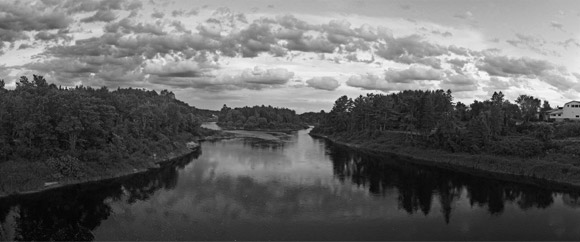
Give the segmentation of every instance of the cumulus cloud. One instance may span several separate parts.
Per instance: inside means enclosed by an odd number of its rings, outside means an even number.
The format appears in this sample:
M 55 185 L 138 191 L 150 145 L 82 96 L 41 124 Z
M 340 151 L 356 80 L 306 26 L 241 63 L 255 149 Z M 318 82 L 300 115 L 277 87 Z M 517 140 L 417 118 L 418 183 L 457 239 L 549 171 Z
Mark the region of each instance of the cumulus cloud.
M 123 33 L 127 34 L 132 33 L 142 33 L 158 35 L 163 35 L 167 34 L 163 30 L 162 26 L 155 24 L 145 23 L 136 23 L 129 18 L 125 18 L 117 22 L 111 23 L 105 25 L 104 30 L 109 33 Z
M 93 15 L 89 17 L 82 19 L 81 22 L 110 22 L 115 20 L 116 18 L 117 20 L 117 15 L 113 12 L 110 10 L 99 10 Z
M 542 81 L 556 88 L 561 91 L 567 91 L 574 87 L 578 86 L 578 81 L 573 79 L 575 79 L 575 78 L 571 76 L 565 75 L 557 71 L 546 71 L 538 78 Z
M 531 50 L 542 55 L 555 54 L 553 51 L 547 51 L 549 50 L 543 48 L 543 46 L 548 42 L 542 38 L 533 36 L 531 35 L 527 35 L 519 33 L 516 33 L 516 38 L 518 39 L 512 40 L 506 40 L 506 42 L 515 47 L 524 48 Z
M 469 11 L 467 11 L 465 12 L 457 13 L 453 15 L 453 17 L 463 19 L 469 19 L 473 18 L 473 13 Z
M 501 91 L 509 89 L 512 85 L 513 86 L 511 82 L 509 81 L 504 81 L 497 77 L 491 77 L 489 81 L 488 89 L 492 91 Z
M 160 77 L 198 77 L 207 76 L 210 71 L 214 69 L 217 69 L 217 65 L 209 63 L 200 63 L 192 59 L 187 60 L 151 61 L 146 63 L 143 72 L 146 74 L 154 75 Z
M 66 16 L 64 13 L 56 11 L 46 12 L 30 8 L 23 5 L 15 5 L 3 2 L 0 2 L 0 41 L 14 42 L 14 41 L 28 38 L 23 31 L 40 31 L 60 29 L 64 29 L 68 27 L 72 21 L 72 19 Z
M 385 72 L 385 78 L 388 82 L 397 83 L 409 83 L 418 80 L 439 80 L 443 77 L 443 73 L 441 71 L 429 68 L 424 68 L 416 66 L 412 66 L 407 69 L 403 70 L 390 69 Z
M 58 6 L 63 9 L 66 9 L 68 13 L 87 12 L 102 10 L 122 10 L 124 5 L 129 9 L 134 9 L 142 7 L 142 4 L 140 5 L 135 1 L 131 3 L 126 3 L 122 0 L 87 0 L 83 1 L 73 0 L 65 0 Z
M 153 18 L 162 18 L 166 15 L 162 12 L 157 12 L 157 11 L 151 14 L 152 19 Z
M 251 69 L 247 69 L 236 75 L 225 75 L 212 78 L 194 78 L 190 80 L 191 87 L 201 89 L 212 91 L 232 90 L 245 89 L 260 90 L 266 88 L 280 87 L 289 82 L 289 80 L 294 77 L 294 73 L 282 68 L 265 69 L 258 67 Z
M 489 54 L 484 54 L 484 58 L 476 64 L 479 69 L 486 72 L 490 75 L 495 76 L 505 76 L 503 77 L 521 75 L 533 77 L 534 76 L 541 75 L 542 71 L 551 70 L 555 68 L 552 64 L 546 61 L 534 59 L 526 57 L 518 58 L 511 58 L 504 56 Z
M 563 30 L 563 24 L 560 23 L 556 21 L 552 21 L 550 24 L 551 27 L 556 29 Z
M 454 35 L 450 32 L 448 31 L 443 32 L 438 30 L 434 30 L 430 32 L 433 34 L 438 35 L 439 35 L 446 38 L 451 37 Z
M 474 91 L 478 89 L 477 79 L 471 75 L 457 74 L 458 75 L 453 75 L 449 76 L 443 80 L 440 84 L 440 88 L 444 89 L 445 90 L 450 90 L 453 92 L 457 92 Z
M 439 45 L 429 43 L 425 41 L 419 35 L 412 35 L 407 37 L 388 39 L 386 40 L 387 44 L 385 45 L 380 45 L 376 53 L 377 55 L 389 60 L 408 64 L 420 59 L 427 57 L 431 57 L 443 55 L 448 53 L 447 48 Z
M 577 40 L 573 38 L 570 38 L 564 41 L 558 42 L 556 44 L 563 47 L 563 48 L 567 49 L 571 46 L 576 47 L 580 47 L 580 42 Z
M 72 37 L 66 34 L 68 32 L 66 31 L 59 31 L 56 33 L 51 33 L 47 31 L 43 31 L 39 32 L 34 36 L 36 40 L 45 41 L 57 41 L 61 39 L 65 41 L 71 41 L 72 39 Z
M 267 69 L 263 69 L 258 67 L 253 68 L 255 69 L 248 69 L 243 72 L 239 76 L 235 76 L 234 79 L 238 79 L 242 81 L 250 84 L 267 85 L 279 85 L 286 84 L 294 75 L 294 73 L 282 68 Z
M 349 78 L 346 83 L 348 86 L 360 88 L 366 90 L 373 90 L 390 91 L 395 90 L 393 85 L 389 83 L 384 79 L 379 77 L 380 76 L 369 74 L 364 75 L 354 75 Z
M 447 62 L 449 64 L 451 64 L 451 68 L 452 68 L 458 73 L 459 73 L 463 72 L 463 68 L 469 61 L 461 59 L 455 58 L 453 59 L 448 59 Z
M 332 91 L 336 89 L 341 85 L 339 83 L 335 78 L 326 76 L 324 77 L 315 77 L 308 80 L 306 82 L 308 86 L 317 89 Z
M 290 50 L 294 50 L 306 52 L 329 53 L 333 53 L 338 46 L 326 39 L 321 37 L 315 38 L 306 37 L 296 41 L 290 39 L 285 47 Z

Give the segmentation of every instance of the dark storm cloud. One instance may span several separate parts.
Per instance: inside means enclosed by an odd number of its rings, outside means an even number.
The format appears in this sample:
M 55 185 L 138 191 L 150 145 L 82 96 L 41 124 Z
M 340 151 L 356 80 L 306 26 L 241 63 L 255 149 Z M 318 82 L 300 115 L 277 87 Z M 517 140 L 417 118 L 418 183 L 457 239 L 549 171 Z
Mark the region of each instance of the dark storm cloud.
M 336 89 L 341 85 L 339 83 L 335 78 L 326 76 L 324 77 L 315 77 L 308 80 L 306 82 L 308 86 L 317 89 L 332 91 Z

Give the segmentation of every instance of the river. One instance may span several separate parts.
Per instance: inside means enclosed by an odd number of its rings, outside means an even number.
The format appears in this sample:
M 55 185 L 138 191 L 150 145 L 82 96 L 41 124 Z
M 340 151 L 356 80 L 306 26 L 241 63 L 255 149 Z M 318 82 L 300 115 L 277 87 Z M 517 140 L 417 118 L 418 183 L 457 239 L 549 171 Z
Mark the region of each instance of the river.
M 0 200 L 0 240 L 279 240 L 580 240 L 580 197 L 578 193 L 562 192 L 534 186 L 490 179 L 410 164 L 403 159 L 392 156 L 378 157 L 333 145 L 323 140 L 311 138 L 306 129 L 283 137 L 281 141 L 241 138 L 212 142 L 203 142 L 200 153 L 186 157 L 175 166 L 163 168 L 125 178 Z

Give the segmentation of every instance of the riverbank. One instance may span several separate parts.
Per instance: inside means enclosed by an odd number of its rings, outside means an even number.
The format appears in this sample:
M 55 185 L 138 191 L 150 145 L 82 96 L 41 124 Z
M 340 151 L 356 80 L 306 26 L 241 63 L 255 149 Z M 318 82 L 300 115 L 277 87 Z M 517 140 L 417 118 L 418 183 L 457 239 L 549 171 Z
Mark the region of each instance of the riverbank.
M 360 150 L 377 154 L 387 154 L 399 156 L 403 158 L 408 158 L 404 161 L 417 164 L 441 168 L 449 170 L 514 181 L 545 186 L 548 185 L 555 185 L 562 188 L 573 189 L 577 190 L 580 186 L 580 168 L 571 164 L 558 163 L 553 161 L 539 158 L 528 159 L 517 157 L 498 156 L 486 154 L 452 153 L 444 151 L 420 147 L 408 146 L 401 142 L 397 142 L 375 143 L 371 145 L 360 142 L 355 142 L 340 137 L 309 133 L 313 137 L 322 138 L 337 144 Z
M 139 159 L 138 161 L 132 160 L 125 162 L 111 162 L 107 163 L 93 162 L 81 162 L 79 169 L 82 169 L 81 174 L 76 174 L 72 176 L 63 176 L 59 177 L 55 176 L 55 171 L 45 162 L 38 161 L 26 162 L 18 162 L 12 161 L 0 163 L 0 198 L 6 197 L 14 195 L 29 194 L 68 186 L 94 182 L 122 177 L 144 172 L 170 164 L 175 160 L 200 151 L 200 145 L 191 149 L 184 144 L 175 144 L 176 148 L 172 151 L 164 155 Z
M 237 130 L 208 130 L 204 132 L 202 137 L 195 138 L 197 147 L 191 149 L 187 147 L 187 144 L 181 144 L 174 142 L 175 149 L 167 154 L 153 157 L 143 157 L 139 159 L 129 159 L 123 162 L 109 162 L 105 163 L 95 162 L 78 162 L 76 169 L 80 171 L 72 175 L 64 176 L 59 174 L 55 175 L 54 168 L 42 161 L 22 162 L 9 161 L 0 164 L 0 198 L 17 195 L 36 193 L 48 190 L 69 186 L 108 180 L 145 172 L 151 169 L 155 169 L 161 166 L 170 165 L 173 161 L 191 154 L 200 150 L 200 146 L 199 142 L 207 141 L 212 142 L 229 139 L 240 138 L 254 138 L 274 142 L 281 141 L 289 135 L 283 132 L 272 132 Z

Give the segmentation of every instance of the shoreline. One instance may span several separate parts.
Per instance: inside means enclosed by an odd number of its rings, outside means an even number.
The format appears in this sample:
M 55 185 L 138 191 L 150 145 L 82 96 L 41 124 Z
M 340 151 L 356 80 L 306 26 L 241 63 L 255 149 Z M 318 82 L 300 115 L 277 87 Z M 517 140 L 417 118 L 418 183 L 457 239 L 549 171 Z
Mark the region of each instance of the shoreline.
M 60 181 L 56 181 L 56 184 L 52 185 L 45 185 L 50 181 L 45 181 L 43 186 L 38 186 L 32 189 L 24 188 L 18 188 L 11 191 L 5 191 L 4 189 L 0 189 L 0 199 L 11 198 L 9 197 L 17 196 L 35 194 L 57 189 L 74 186 L 99 182 L 104 182 L 150 171 L 151 170 L 170 165 L 175 161 L 179 159 L 192 154 L 201 150 L 201 142 L 213 142 L 236 138 L 257 138 L 264 139 L 264 137 L 257 137 L 244 134 L 238 134 L 234 131 L 247 131 L 245 130 L 218 130 L 220 131 L 216 134 L 199 138 L 195 140 L 198 142 L 197 146 L 192 149 L 188 148 L 184 145 L 169 153 L 163 156 L 150 161 L 143 162 L 137 166 L 129 164 L 130 167 L 121 168 L 121 171 L 117 170 L 105 175 L 98 175 L 87 178 Z M 275 131 L 260 131 L 261 132 L 277 132 Z
M 380 149 L 365 147 L 359 144 L 349 142 L 325 135 L 309 133 L 310 136 L 323 139 L 331 142 L 335 144 L 344 146 L 364 152 L 379 155 L 393 155 L 404 159 L 405 162 L 432 167 L 484 177 L 493 179 L 497 179 L 563 190 L 580 190 L 580 168 L 571 165 L 552 162 L 536 158 L 528 159 L 513 157 L 497 156 L 485 154 L 450 153 L 448 152 L 417 147 L 407 146 L 395 148 L 383 147 Z
M 202 145 L 199 145 L 193 149 L 191 149 L 184 147 L 180 147 L 158 159 L 151 161 L 144 162 L 146 167 L 139 167 L 135 166 L 115 172 L 111 174 L 99 175 L 88 178 L 60 181 L 53 185 L 44 185 L 43 187 L 21 191 L 6 191 L 0 190 L 0 199 L 9 198 L 15 196 L 27 195 L 39 193 L 51 190 L 63 188 L 78 185 L 87 184 L 117 179 L 145 172 L 172 164 L 176 160 L 200 151 Z
M 291 129 L 250 129 L 240 128 L 224 127 L 218 126 L 223 129 L 220 130 L 223 131 L 250 131 L 269 132 L 293 132 L 301 130 L 308 129 L 309 127 L 310 126 L 306 127 Z

